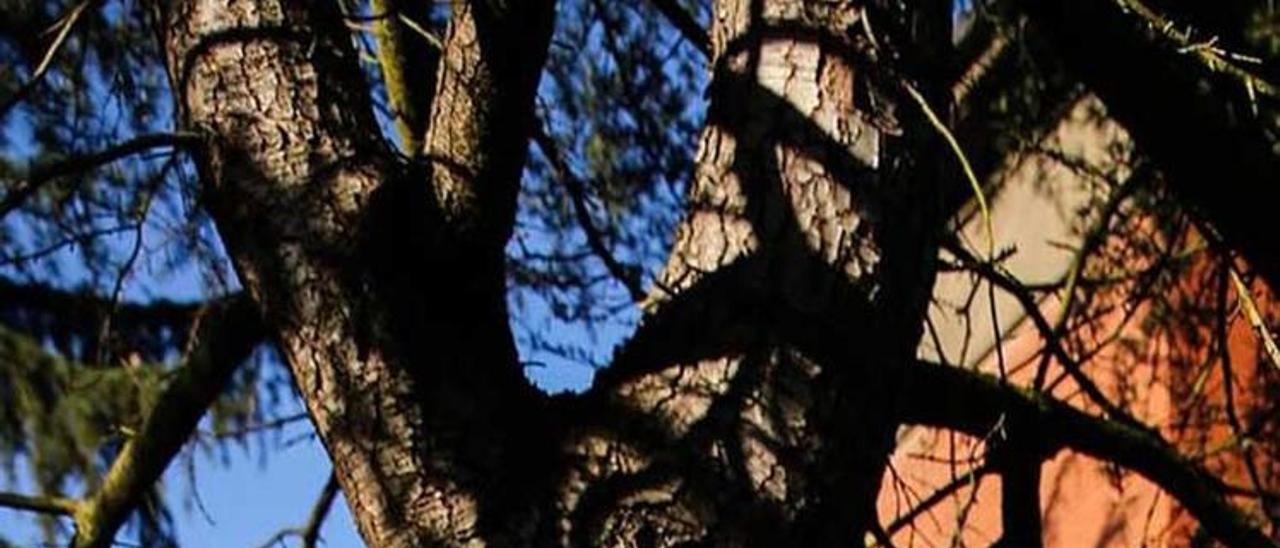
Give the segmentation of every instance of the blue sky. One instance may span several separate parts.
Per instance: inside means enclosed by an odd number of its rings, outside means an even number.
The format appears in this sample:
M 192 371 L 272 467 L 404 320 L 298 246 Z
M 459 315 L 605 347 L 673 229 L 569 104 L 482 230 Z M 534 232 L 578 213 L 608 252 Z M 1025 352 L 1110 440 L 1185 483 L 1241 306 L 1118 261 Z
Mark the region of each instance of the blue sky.
M 285 438 L 303 437 L 300 441 L 286 446 L 282 441 L 263 463 L 251 452 L 233 449 L 231 461 L 226 465 L 213 455 L 196 455 L 191 475 L 184 454 L 175 459 L 166 473 L 164 480 L 177 527 L 180 546 L 196 548 L 221 548 L 233 546 L 260 546 L 283 528 L 300 526 L 305 522 L 313 504 L 327 478 L 329 464 L 320 442 L 308 434 L 312 431 L 308 422 L 285 430 Z M 339 496 L 321 532 L 327 547 L 362 546 L 345 503 Z M 20 546 L 41 546 L 42 538 L 29 513 L 0 508 L 0 533 Z M 6 490 L 19 490 L 28 486 L 23 482 L 5 485 Z M 199 508 L 191 495 L 191 476 L 199 496 Z M 120 542 L 129 543 L 129 534 L 119 535 Z M 285 546 L 298 546 L 297 539 L 289 539 Z

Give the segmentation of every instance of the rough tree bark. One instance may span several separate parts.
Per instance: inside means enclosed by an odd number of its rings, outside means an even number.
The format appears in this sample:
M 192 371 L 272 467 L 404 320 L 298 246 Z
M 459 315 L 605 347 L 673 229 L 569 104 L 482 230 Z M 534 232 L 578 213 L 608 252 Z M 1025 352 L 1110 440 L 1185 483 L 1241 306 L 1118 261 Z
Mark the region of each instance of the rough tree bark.
M 563 503 L 572 517 L 561 540 L 581 544 L 708 542 L 717 545 L 834 545 L 858 542 L 874 523 L 874 499 L 892 443 L 898 365 L 913 355 L 931 272 L 935 171 L 912 160 L 932 142 L 917 124 L 906 138 L 887 134 L 881 127 L 890 123 L 892 97 L 861 60 L 872 54 L 862 18 L 883 15 L 886 28 L 907 15 L 858 3 L 718 1 L 713 15 L 711 104 L 685 218 L 678 228 L 673 251 L 649 301 L 649 321 L 591 392 L 615 410 L 587 428 L 572 446 L 582 463 L 571 472 Z M 630 414 L 644 429 L 620 430 L 617 424 Z
M 199 162 L 210 208 L 246 288 L 259 303 L 293 372 L 365 539 L 372 545 L 598 543 L 690 540 L 745 543 L 797 534 L 818 543 L 855 539 L 873 523 L 872 503 L 892 438 L 892 370 L 913 352 L 930 273 L 930 218 L 913 198 L 929 195 L 930 177 L 904 153 L 927 140 L 887 136 L 876 124 L 892 123 L 892 110 L 867 111 L 875 86 L 855 60 L 874 53 L 859 3 L 812 6 L 797 0 L 719 2 L 713 27 L 716 85 L 690 212 L 653 301 L 651 319 L 611 374 L 577 401 L 545 400 L 521 378 L 507 323 L 501 262 L 531 123 L 531 101 L 551 29 L 551 2 L 455 2 L 423 145 L 426 169 L 399 164 L 379 140 L 358 71 L 338 14 L 321 5 L 290 1 L 185 0 L 156 7 L 183 126 L 209 138 Z M 872 313 L 880 319 L 875 333 L 854 354 L 783 329 L 783 317 L 802 318 L 829 336 L 857 337 Z M 645 335 L 708 320 L 670 346 Z M 911 15 L 885 9 L 886 26 Z
M 507 322 L 503 247 L 513 227 L 520 176 L 533 123 L 532 101 L 552 30 L 553 0 L 455 0 L 432 93 L 411 103 L 430 112 L 398 127 L 406 143 L 422 145 L 419 161 L 405 162 L 382 141 L 349 37 L 334 3 L 297 0 L 178 0 L 153 4 L 183 128 L 204 139 L 197 159 L 208 206 L 239 274 L 290 367 L 364 539 L 373 546 L 470 545 L 848 545 L 877 530 L 874 501 L 899 420 L 912 418 L 899 398 L 904 389 L 946 391 L 939 381 L 911 367 L 931 282 L 946 178 L 956 170 L 916 104 L 900 101 L 909 82 L 945 114 L 946 87 L 933 78 L 949 42 L 950 2 L 719 0 L 712 15 L 711 104 L 686 213 L 668 262 L 647 302 L 644 324 L 584 395 L 550 398 L 534 390 L 523 377 Z M 977 386 L 966 393 L 1035 416 L 1037 408 L 999 387 Z M 968 430 L 987 428 L 994 411 L 979 414 L 915 418 Z M 1198 476 L 1177 476 L 1188 498 L 1204 494 Z M 1231 507 L 1209 500 L 1202 514 L 1232 518 Z
M 515 416 L 527 416 L 535 394 L 521 376 L 508 329 L 502 286 L 500 236 L 459 238 L 460 231 L 445 232 L 429 184 L 451 189 L 441 196 L 481 196 L 481 200 L 453 200 L 477 210 L 509 210 L 523 156 L 519 129 L 506 134 L 492 127 L 526 118 L 550 28 L 550 4 L 525 2 L 458 10 L 448 48 L 459 64 L 442 68 L 437 127 L 468 126 L 432 162 L 446 167 L 426 170 L 395 164 L 372 119 L 366 88 L 336 4 L 285 1 L 193 0 L 156 4 L 157 18 L 183 126 L 208 136 L 208 150 L 198 160 L 210 209 L 246 289 L 259 303 L 331 457 L 362 535 L 372 545 L 466 544 L 481 539 L 511 543 L 530 530 L 516 512 L 488 508 L 525 499 L 524 471 L 536 463 L 520 445 L 530 440 L 544 446 L 548 437 Z M 516 75 L 503 62 L 495 69 L 480 57 L 486 47 L 511 55 Z M 514 38 L 509 32 L 516 19 L 530 25 Z

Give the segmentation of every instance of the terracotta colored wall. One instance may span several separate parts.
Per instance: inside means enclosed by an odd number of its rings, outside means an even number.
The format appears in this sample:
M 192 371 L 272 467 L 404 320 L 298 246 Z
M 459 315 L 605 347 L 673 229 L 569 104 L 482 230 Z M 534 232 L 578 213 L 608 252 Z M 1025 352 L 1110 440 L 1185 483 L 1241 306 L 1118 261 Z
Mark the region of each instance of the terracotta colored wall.
M 1226 401 L 1220 350 L 1209 344 L 1217 327 L 1210 314 L 1221 306 L 1222 264 L 1192 230 L 1184 240 L 1156 244 L 1203 250 L 1189 256 L 1177 279 L 1161 289 L 1160 304 L 1125 305 L 1126 292 L 1104 292 L 1083 307 L 1099 313 L 1077 331 L 1072 341 L 1110 343 L 1088 360 L 1087 373 L 1113 401 L 1120 402 L 1145 423 L 1157 426 L 1188 455 L 1211 453 L 1203 462 L 1231 485 L 1252 487 L 1243 451 L 1229 442 L 1234 430 L 1222 420 Z M 1018 250 L 1003 265 L 1025 283 L 1051 283 L 1064 277 L 1081 239 L 1081 220 L 1074 212 L 1098 201 L 1102 186 L 1061 163 L 1062 157 L 1076 158 L 1097 171 L 1121 180 L 1128 176 L 1127 136 L 1099 113 L 1097 101 L 1085 98 L 1042 144 L 1061 153 L 1057 158 L 1031 153 L 1008 165 L 1002 175 L 1002 191 L 993 202 L 998 247 Z M 1196 523 L 1167 495 L 1137 475 L 1065 450 L 1043 465 L 1041 488 L 1045 546 L 1187 546 L 1196 533 Z M 993 474 L 974 479 L 966 472 L 982 464 L 983 441 L 923 428 L 904 428 L 880 497 L 881 523 L 891 524 L 945 484 L 958 482 L 962 487 L 893 534 L 894 543 L 901 546 L 985 546 L 1000 538 L 1000 477 Z M 976 281 L 968 274 L 943 274 L 934 293 L 938 304 L 931 313 L 938 344 L 928 334 L 920 352 L 924 358 L 995 371 L 994 334 L 983 287 L 975 304 L 962 312 Z M 1274 365 L 1261 358 L 1259 338 L 1236 307 L 1237 294 L 1228 286 L 1226 305 L 1231 319 L 1226 329 L 1234 382 L 1233 403 L 1246 423 L 1276 400 Z M 1013 298 L 1001 295 L 996 304 L 1007 370 L 1013 382 L 1029 383 L 1038 364 L 1043 341 Z M 1168 234 L 1156 229 L 1157 220 L 1130 215 L 1106 246 L 1122 246 Z M 1263 483 L 1274 490 L 1280 484 L 1273 444 L 1264 443 L 1249 450 Z M 1077 387 L 1069 381 L 1057 385 L 1053 395 L 1089 411 Z M 1153 259 L 1115 247 L 1108 256 L 1131 257 L 1136 269 Z M 1041 311 L 1051 320 L 1059 316 L 1057 297 L 1045 297 Z M 968 241 L 981 245 L 984 236 L 971 221 L 965 230 Z M 1250 290 L 1265 310 L 1271 299 L 1257 283 Z M 1269 429 L 1255 436 L 1266 441 L 1280 437 Z M 1128 285 L 1129 292 L 1141 292 L 1143 279 Z M 1063 372 L 1052 363 L 1050 380 Z

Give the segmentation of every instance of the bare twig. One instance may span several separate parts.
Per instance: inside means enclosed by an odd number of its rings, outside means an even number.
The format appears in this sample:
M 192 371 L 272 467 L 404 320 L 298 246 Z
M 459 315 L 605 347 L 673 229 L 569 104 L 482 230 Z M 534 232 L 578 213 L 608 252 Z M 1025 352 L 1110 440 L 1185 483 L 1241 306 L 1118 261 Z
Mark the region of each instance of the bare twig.
M 887 532 L 891 535 L 911 524 L 919 517 L 954 494 L 963 487 L 975 485 L 977 480 L 993 472 L 994 468 L 989 465 L 984 464 L 968 471 L 937 490 L 919 502 L 905 514 L 895 519 L 887 528 Z
M 1237 291 L 1241 290 L 1243 285 L 1235 271 L 1230 259 L 1226 258 L 1223 262 L 1218 291 L 1218 311 L 1216 322 L 1217 348 L 1222 369 L 1222 387 L 1227 421 L 1234 437 L 1243 441 L 1240 445 L 1242 460 L 1256 496 L 1265 509 L 1270 501 L 1266 495 L 1255 457 L 1251 438 L 1247 433 L 1238 413 L 1235 398 L 1235 385 L 1234 370 L 1230 348 L 1229 325 L 1230 321 L 1227 300 L 1227 281 L 1229 277 L 1236 285 Z M 1272 517 L 1267 513 L 1273 527 L 1280 527 L 1280 521 Z
M 326 519 L 340 488 L 335 474 L 331 473 L 326 483 L 311 510 L 307 523 L 301 527 L 289 527 L 276 532 L 265 542 L 261 544 L 261 548 L 269 548 L 283 544 L 284 539 L 295 536 L 301 539 L 303 548 L 315 548 L 320 539 L 319 533 Z
M 1031 319 L 1044 340 L 1048 352 L 1059 361 L 1075 383 L 1080 387 L 1094 404 L 1099 406 L 1108 416 L 1130 427 L 1146 431 L 1150 429 L 1114 403 L 1110 401 L 1096 384 L 1084 374 L 1079 362 L 1068 353 L 1048 321 L 1039 310 L 1039 305 L 1031 294 L 1016 281 L 999 270 L 996 266 L 979 260 L 957 243 L 944 240 L 942 247 L 966 263 L 978 273 L 1013 296 L 1020 304 Z
M 217 439 L 236 438 L 250 434 L 270 430 L 280 429 L 288 425 L 308 419 L 309 415 L 303 411 L 295 414 L 290 415 L 228 431 L 202 432 L 202 436 L 211 437 Z
M 921 362 L 910 365 L 905 388 L 912 397 L 904 399 L 903 422 L 952 429 L 981 436 L 1004 415 L 1016 425 L 1031 426 L 1024 432 L 1031 432 L 1035 450 L 1043 455 L 1049 455 L 1061 448 L 1067 448 L 1138 472 L 1173 496 L 1198 519 L 1206 531 L 1229 546 L 1273 548 L 1275 544 L 1241 512 L 1224 498 L 1220 482 L 1201 466 L 1180 454 L 1157 434 L 1116 421 L 1095 417 L 1053 398 L 1002 383 L 987 374 Z
M 690 13 L 675 0 L 651 0 L 652 4 L 665 18 L 669 20 L 685 39 L 691 43 L 696 49 L 705 55 L 710 55 L 711 45 L 710 39 L 707 31 Z
M 1280 369 L 1280 348 L 1277 344 L 1246 284 L 1242 280 L 1234 265 L 1229 265 L 1229 272 L 1232 283 L 1239 298 L 1242 309 L 1251 326 L 1263 345 L 1270 362 L 1275 368 Z
M 52 515 L 72 516 L 77 510 L 81 502 L 73 499 L 53 496 L 37 496 L 0 492 L 0 506 L 8 508 Z
M 1061 294 L 1062 304 L 1052 330 L 1055 336 L 1060 337 L 1064 334 L 1074 308 L 1077 289 L 1089 258 L 1105 241 L 1108 235 L 1112 219 L 1119 211 L 1122 205 L 1139 185 L 1145 182 L 1150 176 L 1150 171 L 1144 166 L 1139 166 L 1139 172 L 1126 179 L 1109 197 L 1094 225 L 1088 230 L 1080 247 L 1074 255 L 1065 279 L 1065 285 Z M 1046 353 L 1037 368 L 1032 385 L 1037 389 L 1043 388 L 1048 370 L 1050 354 Z
M 0 121 L 4 118 L 11 109 L 25 98 L 45 76 L 54 57 L 64 44 L 72 29 L 94 0 L 85 0 L 74 6 L 48 30 L 57 33 L 30 78 L 12 95 L 0 103 Z
M 65 248 L 78 244 L 83 245 L 97 238 L 137 230 L 137 224 L 127 224 L 94 229 L 84 233 L 71 234 L 47 245 L 29 252 L 12 255 L 0 253 L 0 267 L 6 267 L 12 265 L 20 266 L 28 262 L 39 260 L 54 254 Z
M 624 286 L 634 302 L 639 303 L 645 299 L 645 294 L 640 281 L 632 269 L 619 262 L 609 250 L 600 231 L 595 225 L 586 203 L 585 194 L 586 190 L 584 184 L 571 171 L 554 140 L 548 135 L 543 125 L 538 123 L 534 131 L 534 140 L 551 164 L 556 176 L 565 186 L 571 199 L 576 219 L 586 235 L 587 242 L 593 254 L 603 262 L 610 275 Z
M 302 537 L 304 548 L 314 548 L 319 538 L 319 533 L 326 519 L 339 490 L 339 485 L 335 474 L 331 473 L 321 493 L 313 507 L 307 523 L 303 530 Z
M 19 207 L 46 184 L 57 178 L 81 173 L 118 160 L 153 149 L 162 147 L 189 148 L 197 146 L 202 140 L 194 133 L 162 133 L 142 135 L 100 151 L 68 158 L 58 162 L 33 169 L 27 180 L 16 184 L 0 201 L 0 219 Z

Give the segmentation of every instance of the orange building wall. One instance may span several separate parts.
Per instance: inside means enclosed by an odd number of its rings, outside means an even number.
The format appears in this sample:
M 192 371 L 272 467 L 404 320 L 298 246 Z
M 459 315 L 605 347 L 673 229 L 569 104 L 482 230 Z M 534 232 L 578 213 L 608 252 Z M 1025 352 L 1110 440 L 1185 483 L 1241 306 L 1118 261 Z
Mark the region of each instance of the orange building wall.
M 1280 400 L 1280 369 L 1263 358 L 1259 338 L 1238 308 L 1238 294 L 1229 286 L 1222 302 L 1223 265 L 1193 230 L 1184 241 L 1162 244 L 1201 250 L 1155 300 L 1130 308 L 1123 301 L 1129 293 L 1142 291 L 1141 280 L 1079 306 L 1102 313 L 1074 331 L 1073 340 L 1112 342 L 1086 362 L 1086 372 L 1107 395 L 1145 423 L 1156 427 L 1186 455 L 1203 455 L 1206 467 L 1233 486 L 1253 488 L 1240 444 L 1231 444 L 1233 429 L 1221 420 L 1226 400 L 1221 352 L 1211 344 L 1217 324 L 1206 313 L 1225 303 L 1231 319 L 1226 329 L 1234 389 L 1233 400 L 1244 420 Z M 999 474 L 970 477 L 969 470 L 982 465 L 983 441 L 927 428 L 909 427 L 900 431 L 898 447 L 882 485 L 879 506 L 881 523 L 888 527 L 942 487 L 955 482 L 960 488 L 927 511 L 890 533 L 896 546 L 988 546 L 1001 537 Z M 1065 450 L 1044 464 L 1040 488 L 1045 546 L 1056 547 L 1190 546 L 1198 526 L 1169 496 L 1140 476 Z M 1080 238 L 1068 215 L 1094 198 L 1091 183 L 1043 158 L 1030 156 L 1008 167 L 1004 174 L 1006 191 L 993 202 L 998 247 L 1017 248 L 1007 267 L 1026 283 L 1060 280 L 1073 256 L 1069 245 Z M 1098 170 L 1125 176 L 1127 136 L 1116 125 L 1098 117 L 1096 103 L 1086 98 L 1045 143 L 1089 163 Z M 965 322 L 940 307 L 932 313 L 942 349 L 922 345 L 921 356 L 938 361 L 950 354 L 952 360 L 990 372 L 998 371 L 990 317 L 972 311 Z M 1011 297 L 1000 296 L 997 303 L 1003 353 L 1011 382 L 1030 384 L 1044 342 Z M 1254 433 L 1261 442 L 1250 449 L 1263 484 L 1273 491 L 1280 489 L 1275 428 Z M 1118 246 L 1145 237 L 1160 238 L 1153 219 L 1132 218 L 1112 230 L 1125 232 L 1103 245 Z M 942 275 L 934 299 L 951 304 L 971 293 L 975 281 L 968 275 Z M 1054 396 L 1086 410 L 1092 409 L 1069 379 L 1053 389 Z M 1259 282 L 1249 289 L 1265 312 L 1273 300 Z M 1047 297 L 1041 311 L 1051 320 L 1059 316 L 1057 297 Z M 966 239 L 976 243 L 984 236 L 970 222 Z M 1060 365 L 1052 363 L 1049 380 L 1063 373 Z M 1250 499 L 1240 498 L 1233 502 L 1250 511 Z M 1151 258 L 1133 255 L 1135 269 Z M 1127 257 L 1124 249 L 1109 249 L 1111 256 Z

